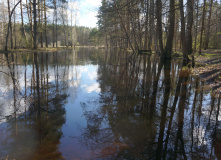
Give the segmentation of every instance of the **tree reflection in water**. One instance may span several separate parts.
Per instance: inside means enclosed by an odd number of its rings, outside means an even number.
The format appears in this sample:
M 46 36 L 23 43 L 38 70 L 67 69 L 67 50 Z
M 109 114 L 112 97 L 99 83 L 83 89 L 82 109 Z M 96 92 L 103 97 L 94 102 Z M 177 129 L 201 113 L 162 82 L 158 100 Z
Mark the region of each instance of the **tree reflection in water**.
M 0 135 L 4 135 L 0 140 L 0 158 L 5 158 L 8 154 L 10 159 L 21 159 L 25 157 L 29 159 L 64 159 L 68 157 L 87 159 L 155 159 L 221 159 L 220 96 L 212 94 L 198 77 L 191 75 L 191 69 L 183 66 L 182 62 L 176 60 L 166 61 L 160 60 L 157 55 L 141 55 L 135 58 L 129 58 L 129 53 L 116 51 L 103 53 L 98 50 L 79 49 L 79 52 L 75 52 L 20 54 L 9 54 L 2 58 L 6 60 L 0 69 L 8 72 L 1 75 L 2 84 L 6 85 L 7 91 L 0 90 L 1 95 L 4 95 L 4 99 L 0 97 L 2 104 L 0 104 Z M 88 66 L 96 66 L 97 76 L 90 85 L 88 77 L 82 81 L 79 69 Z M 85 83 L 87 87 L 92 84 L 96 86 L 96 92 L 90 93 L 83 91 Z M 72 116 L 83 112 L 79 119 L 65 117 Z M 67 102 L 71 104 L 70 109 L 63 105 Z M 86 155 L 73 155 L 78 151 Z M 63 124 L 71 128 L 62 128 Z M 67 136 L 61 141 L 63 135 Z M 7 113 L 3 108 L 8 108 Z M 17 64 L 25 64 L 23 67 Z M 74 102 L 76 98 L 79 104 Z M 73 152 L 76 148 L 80 149 Z M 76 124 L 79 120 L 80 124 Z
M 46 55 L 34 53 L 29 55 L 20 55 L 19 57 L 20 63 L 25 63 L 24 74 L 21 75 L 23 68 L 19 68 L 18 63 L 19 62 L 9 61 L 10 57 L 14 57 L 14 54 L 6 55 L 8 70 L 10 74 L 8 81 L 11 78 L 13 85 L 14 105 L 14 114 L 10 118 L 7 124 L 6 129 L 7 135 L 5 134 L 5 139 L 0 141 L 3 147 L 0 151 L 0 158 L 6 158 L 1 156 L 8 155 L 6 156 L 10 159 L 63 159 L 62 154 L 58 148 L 62 134 L 61 127 L 65 122 L 65 110 L 63 106 L 67 97 L 66 90 L 67 87 L 64 81 L 60 83 L 49 82 L 49 58 L 47 52 Z M 31 79 L 27 79 L 27 69 L 31 75 Z M 25 109 L 24 113 L 16 113 L 16 111 L 23 110 L 23 106 Z M 19 83 L 25 83 L 24 88 L 19 87 Z M 32 62 L 32 67 L 26 64 Z M 15 67 L 17 67 L 17 73 L 15 73 Z M 24 80 L 20 77 L 24 76 Z M 60 64 L 56 64 L 57 67 Z
M 199 78 L 191 75 L 191 70 L 178 61 L 174 60 L 170 61 L 162 61 L 158 59 L 157 55 L 153 56 L 144 55 L 140 56 L 136 59 L 130 60 L 126 58 L 127 53 L 121 53 L 117 52 L 114 54 L 106 54 L 105 59 L 100 62 L 98 70 L 98 80 L 101 90 L 99 103 L 99 107 L 95 110 L 88 112 L 87 108 L 94 105 L 89 103 L 82 103 L 82 107 L 85 110 L 84 115 L 87 121 L 87 126 L 82 128 L 83 134 L 79 138 L 80 142 L 92 150 L 94 159 L 160 159 L 214 159 L 219 157 L 221 142 L 219 133 L 220 127 L 219 123 L 220 117 L 219 113 L 220 101 L 220 96 L 211 94 L 205 89 L 203 82 L 199 81 Z

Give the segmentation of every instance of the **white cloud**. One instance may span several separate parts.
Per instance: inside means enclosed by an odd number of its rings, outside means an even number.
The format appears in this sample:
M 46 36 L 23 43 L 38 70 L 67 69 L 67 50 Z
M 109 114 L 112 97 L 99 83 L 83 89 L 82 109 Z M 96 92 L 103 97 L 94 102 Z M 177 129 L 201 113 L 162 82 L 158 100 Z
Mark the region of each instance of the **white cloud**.
M 97 17 L 96 17 L 98 12 L 97 12 L 100 5 L 101 7 L 101 0 L 82 0 L 79 5 L 80 9 L 80 17 L 78 19 L 78 25 L 83 26 L 92 27 L 96 27 Z
M 90 72 L 89 71 L 88 76 L 91 81 L 93 80 L 96 80 L 97 78 L 97 72 L 95 71 L 94 72 Z
M 99 84 L 97 83 L 94 84 L 86 87 L 86 92 L 88 93 L 95 92 L 99 93 L 100 91 Z
M 82 4 L 86 5 L 84 6 L 98 7 L 101 5 L 101 0 L 86 0 L 82 1 Z
M 87 14 L 83 16 L 80 16 L 78 20 L 78 25 L 80 26 L 84 26 L 93 28 L 97 26 L 96 24 L 97 20 L 96 15 L 98 14 L 94 13 L 90 13 L 92 14 Z

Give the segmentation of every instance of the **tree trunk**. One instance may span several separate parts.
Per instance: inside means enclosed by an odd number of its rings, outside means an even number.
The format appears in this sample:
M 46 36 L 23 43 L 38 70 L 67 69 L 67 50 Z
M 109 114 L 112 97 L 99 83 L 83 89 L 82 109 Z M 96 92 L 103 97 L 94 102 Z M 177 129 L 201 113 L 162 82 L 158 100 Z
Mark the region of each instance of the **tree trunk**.
M 7 51 L 8 40 L 9 32 L 11 24 L 11 18 L 14 11 L 17 6 L 22 0 L 18 1 L 17 3 L 12 10 L 10 14 L 10 7 L 9 8 L 9 17 L 8 28 L 6 38 L 5 51 Z M 9 0 L 8 1 L 8 6 L 10 6 L 9 4 Z
M 164 52 L 162 37 L 162 4 L 161 0 L 156 0 L 156 10 L 157 26 L 157 32 L 158 38 L 159 48 L 162 55 Z
M 57 21 L 58 23 L 57 10 L 57 0 L 55 0 L 55 7 L 56 19 L 55 18 L 56 24 L 56 31 L 55 35 L 56 43 L 56 49 L 58 47 L 57 38 L 57 32 L 58 26 Z
M 183 57 L 184 61 L 187 61 L 188 59 L 187 51 L 186 47 L 186 43 L 185 30 L 185 26 L 184 11 L 183 4 L 183 0 L 179 0 L 180 6 L 180 11 L 181 25 L 181 37 L 182 45 Z
M 149 31 L 148 33 L 148 22 L 150 18 L 149 17 L 149 13 L 148 15 L 149 11 L 149 0 L 146 0 L 145 4 L 146 3 L 144 6 L 146 7 L 145 20 L 145 36 L 144 45 L 144 49 L 147 49 L 147 39 L 148 41 L 148 49 L 150 50 L 151 49 L 152 37 L 151 29 L 152 29 L 150 26 L 151 26 L 149 22 Z M 148 37 L 149 34 L 149 39 Z
M 149 17 L 149 45 L 150 45 L 149 49 L 151 50 L 152 43 L 154 32 L 155 34 L 154 21 L 154 0 L 150 0 L 150 5 L 149 10 L 150 8 Z
M 55 46 L 55 12 L 54 10 L 53 19 L 53 34 L 52 32 L 53 36 L 53 49 Z
M 211 19 L 213 4 L 213 0 L 210 0 L 210 7 L 208 19 L 207 31 L 206 36 L 204 50 L 208 49 L 209 40 L 210 36 L 210 31 Z
M 198 35 L 197 31 L 198 33 L 198 18 L 199 8 L 198 10 L 199 6 L 199 0 L 197 0 L 197 4 L 196 9 L 197 10 L 196 15 L 196 24 L 195 28 L 196 26 L 195 31 L 195 41 L 194 52 L 196 52 L 197 36 Z
M 171 58 L 171 54 L 173 45 L 174 32 L 175 22 L 175 0 L 170 0 L 170 4 L 169 17 L 169 29 L 167 37 L 167 41 L 164 55 L 164 58 L 169 58 L 169 59 Z
M 44 29 L 45 33 L 45 46 L 48 47 L 47 34 L 47 22 L 46 9 L 46 0 L 44 0 L 44 12 L 45 26 L 45 31 Z
M 37 49 L 37 12 L 36 7 L 37 3 L 36 5 L 36 0 L 33 0 L 33 7 L 34 21 L 34 29 L 33 27 L 34 35 L 34 44 L 33 42 L 34 49 Z
M 26 4 L 27 8 L 28 17 L 30 25 L 31 33 L 31 44 L 30 42 L 32 48 L 33 42 L 33 37 L 34 39 L 33 30 L 32 16 L 32 12 L 31 1 L 29 1 L 30 5 L 29 4 L 28 6 L 28 1 L 26 0 Z M 30 6 L 30 9 L 29 7 Z
M 37 31 L 40 32 L 40 38 L 41 48 L 43 48 L 43 35 L 42 20 L 42 9 L 41 8 L 42 4 L 42 0 L 41 1 L 41 2 L 40 4 L 40 0 L 38 0 L 38 28 L 41 29 Z
M 204 30 L 204 26 L 205 12 L 206 4 L 206 0 L 204 0 L 203 10 L 202 17 L 202 24 L 201 28 L 200 41 L 199 54 L 200 56 L 201 54 L 202 42 L 202 38 Z
M 186 36 L 187 54 L 190 55 L 192 54 L 192 33 L 193 17 L 193 0 L 187 0 L 187 23 Z
M 27 40 L 24 26 L 23 13 L 22 4 L 22 0 L 20 4 L 21 18 L 21 23 L 22 27 L 21 25 L 22 29 L 22 34 L 25 40 L 26 44 L 27 47 L 28 45 L 28 44 Z
M 9 0 L 8 1 L 8 10 L 9 20 L 9 24 L 8 24 L 10 28 L 10 35 L 11 45 L 11 49 L 13 49 L 13 43 L 12 30 L 11 18 L 10 11 L 11 13 L 10 8 L 10 4 Z
M 14 40 L 15 44 L 14 45 L 14 49 L 16 49 L 16 44 L 17 46 L 16 41 L 16 24 L 15 17 L 16 19 L 15 13 L 14 11 Z M 15 0 L 14 1 L 14 7 L 15 5 Z M 12 32 L 11 31 L 11 33 L 12 33 Z
M 73 12 L 72 14 L 73 10 L 72 5 L 71 7 L 71 49 L 73 46 Z

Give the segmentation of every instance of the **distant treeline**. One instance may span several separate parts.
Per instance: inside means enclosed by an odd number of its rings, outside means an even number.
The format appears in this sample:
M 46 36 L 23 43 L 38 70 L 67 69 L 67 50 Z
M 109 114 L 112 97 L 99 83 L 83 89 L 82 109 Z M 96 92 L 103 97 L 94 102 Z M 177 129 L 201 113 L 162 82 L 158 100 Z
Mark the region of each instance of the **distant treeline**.
M 0 27 L 1 25 L 0 33 L 0 48 L 4 48 L 6 50 L 10 49 L 23 48 L 32 48 L 36 49 L 39 47 L 49 47 L 70 46 L 72 47 L 78 45 L 90 45 L 89 40 L 89 35 L 92 29 L 87 27 L 81 26 L 76 25 L 78 10 L 78 5 L 77 1 L 73 0 L 65 1 L 67 0 L 18 0 L 14 1 L 8 0 L 4 0 L 0 2 Z
M 187 55 L 197 52 L 201 53 L 201 49 L 205 50 L 209 48 L 214 49 L 221 49 L 221 2 L 216 0 L 189 0 L 185 1 L 181 0 L 113 0 L 102 0 L 102 4 L 99 10 L 98 20 L 99 30 L 105 39 L 106 46 L 125 48 L 129 48 L 135 51 L 140 50 L 153 50 L 166 57 L 170 57 L 171 52 L 178 49 L 182 49 L 183 55 L 187 59 Z
M 80 45 L 81 46 L 90 45 L 89 40 L 89 35 L 92 29 L 88 27 L 80 26 L 76 26 L 72 27 L 70 26 L 57 25 L 57 41 L 56 38 L 56 32 L 55 30 L 56 26 L 52 24 L 48 24 L 47 27 L 47 43 L 48 47 L 56 47 L 56 42 L 58 47 L 61 46 L 76 46 Z M 15 38 L 13 39 L 14 43 L 13 48 L 29 48 L 32 46 L 31 41 L 31 33 L 30 24 L 25 24 L 24 27 L 26 33 L 26 37 L 27 41 L 26 41 L 24 36 L 22 36 L 22 32 L 21 25 L 20 23 L 16 23 L 15 26 L 15 33 L 13 33 L 14 37 L 16 37 L 16 40 Z M 46 40 L 45 36 L 38 36 L 38 47 L 41 47 L 41 42 L 43 47 L 46 47 Z M 1 35 L 4 37 L 2 38 L 1 39 L 1 48 L 3 48 L 5 44 L 5 35 Z M 37 34 L 41 35 L 41 30 L 39 30 Z M 9 46 L 11 46 L 11 41 L 9 41 Z M 73 35 L 71 37 L 71 31 Z

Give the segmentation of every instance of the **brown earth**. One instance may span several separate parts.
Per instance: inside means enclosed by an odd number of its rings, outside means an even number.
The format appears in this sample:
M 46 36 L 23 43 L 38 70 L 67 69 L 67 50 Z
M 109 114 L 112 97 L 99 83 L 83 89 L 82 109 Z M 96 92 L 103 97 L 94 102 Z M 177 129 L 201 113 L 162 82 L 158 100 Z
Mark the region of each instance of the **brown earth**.
M 210 85 L 213 92 L 220 93 L 221 95 L 221 50 L 206 50 L 208 51 L 204 51 L 200 57 L 199 55 L 195 57 L 196 66 L 193 70 L 193 73 L 200 76 L 202 80 L 206 82 L 206 84 Z

